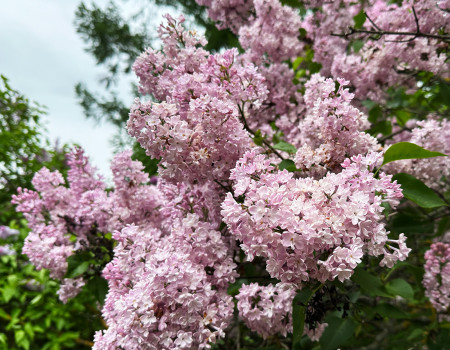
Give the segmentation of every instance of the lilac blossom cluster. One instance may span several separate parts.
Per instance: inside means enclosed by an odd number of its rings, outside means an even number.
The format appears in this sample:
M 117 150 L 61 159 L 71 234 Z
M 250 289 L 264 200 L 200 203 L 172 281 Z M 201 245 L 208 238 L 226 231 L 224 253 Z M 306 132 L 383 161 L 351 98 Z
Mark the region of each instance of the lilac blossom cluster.
M 64 277 L 67 271 L 67 258 L 75 253 L 89 248 L 98 238 L 98 234 L 104 235 L 129 223 L 138 223 L 142 220 L 156 220 L 158 214 L 154 209 L 160 205 L 160 199 L 153 186 L 144 185 L 149 182 L 148 175 L 142 172 L 143 165 L 130 159 L 131 151 L 124 152 L 116 156 L 112 164 L 115 186 L 115 191 L 108 193 L 104 182 L 95 173 L 82 149 L 76 149 L 69 155 L 68 188 L 62 175 L 59 171 L 51 172 L 46 168 L 41 169 L 32 179 L 36 191 L 19 189 L 19 194 L 13 197 L 13 203 L 17 204 L 17 210 L 23 213 L 31 230 L 24 243 L 23 252 L 38 269 L 48 269 L 52 278 L 62 280 L 60 299 L 65 302 L 77 294 L 85 283 L 82 278 L 74 279 Z
M 163 42 L 163 51 L 159 52 L 149 49 L 136 60 L 134 69 L 140 80 L 140 90 L 153 95 L 160 103 L 136 101 L 131 110 L 128 128 L 130 135 L 136 138 L 148 155 L 154 158 L 161 158 L 159 165 L 159 172 L 162 177 L 177 182 L 184 180 L 224 180 L 228 178 L 229 172 L 242 154 L 242 150 L 250 147 L 251 139 L 240 121 L 240 109 L 244 104 L 251 105 L 253 109 L 258 109 L 268 93 L 263 77 L 252 63 L 241 59 L 234 48 L 221 54 L 209 55 L 201 47 L 205 40 L 182 28 L 183 16 L 176 20 L 167 15 L 168 24 L 160 28 L 160 35 Z
M 424 266 L 425 272 L 423 280 L 423 284 L 425 288 L 425 294 L 429 299 L 432 305 L 440 312 L 446 312 L 450 305 L 450 245 L 442 242 L 432 243 L 429 250 L 425 254 L 425 264 Z
M 288 333 L 292 333 L 292 304 L 296 291 L 291 284 L 280 283 L 273 285 L 262 286 L 256 283 L 251 283 L 248 285 L 244 285 L 240 288 L 239 293 L 236 297 L 238 301 L 237 306 L 241 318 L 244 322 L 251 330 L 256 332 L 265 339 L 278 333 L 284 336 Z M 311 325 L 305 324 L 304 329 L 304 333 L 313 341 L 317 341 L 320 337 L 328 324 L 326 323 L 316 323 L 316 326 L 310 328 Z
M 19 233 L 19 231 L 15 229 L 9 228 L 11 227 L 1 225 L 0 228 L 0 240 L 4 240 L 13 237 L 17 236 Z M 15 255 L 16 251 L 12 248 L 12 246 L 8 244 L 3 244 L 5 245 L 0 245 L 0 256 L 3 255 Z
M 351 104 L 354 95 L 343 87 L 350 83 L 342 79 L 338 79 L 339 86 L 336 90 L 335 80 L 327 79 L 315 73 L 305 85 L 304 101 L 306 108 L 306 116 L 298 123 L 299 131 L 298 138 L 295 143 L 301 145 L 296 154 L 295 161 L 297 168 L 322 176 L 328 171 L 339 171 L 345 158 L 360 154 L 366 154 L 370 151 L 375 151 L 380 148 L 375 138 L 364 132 L 370 125 L 366 116 Z
M 287 285 L 279 284 L 275 285 L 261 286 L 256 283 L 251 283 L 248 285 L 243 285 L 239 290 L 239 294 L 235 297 L 238 301 L 237 306 L 240 316 L 244 322 L 249 328 L 265 338 L 279 333 L 286 336 L 288 332 L 292 332 L 292 302 L 296 292 L 292 285 Z
M 372 0 L 364 2 L 364 8 L 361 3 L 345 0 L 323 2 L 321 10 L 309 12 L 301 26 L 306 30 L 307 36 L 313 43 L 316 61 L 322 64 L 322 74 L 345 78 L 350 81 L 358 98 L 368 98 L 379 101 L 385 99 L 385 91 L 387 87 L 402 84 L 408 84 L 409 76 L 401 73 L 414 72 L 423 70 L 438 74 L 444 74 L 448 69 L 445 54 L 439 53 L 440 49 L 445 46 L 443 42 L 433 38 L 410 35 L 377 35 L 365 36 L 361 34 L 355 34 L 349 38 L 329 35 L 347 33 L 355 24 L 353 18 L 361 11 L 366 11 L 367 17 L 363 29 L 380 31 L 416 33 L 419 29 L 421 33 L 436 34 L 441 31 L 449 33 L 450 25 L 450 19 L 446 11 L 438 6 L 434 0 L 404 1 L 400 5 L 396 3 L 382 0 Z M 364 38 L 364 45 L 359 51 L 354 48 L 353 43 Z
M 276 171 L 265 156 L 254 150 L 248 152 L 238 162 L 230 177 L 234 182 L 234 194 L 228 193 L 222 205 L 222 214 L 232 234 L 242 242 L 241 247 L 250 261 L 256 256 L 267 258 L 266 269 L 273 278 L 301 286 L 303 282 L 314 280 L 323 282 L 337 278 L 341 281 L 348 280 L 364 254 L 375 256 L 384 255 L 379 265 L 392 267 L 396 261 L 405 259 L 410 250 L 405 243 L 406 238 L 402 233 L 396 241 L 389 238 L 383 223 L 383 202 L 388 203 L 394 208 L 402 197 L 400 186 L 395 182 L 391 182 L 391 175 L 380 173 L 379 178 L 375 178 L 371 170 L 380 165 L 380 154 L 370 153 L 366 158 L 359 155 L 345 160 L 342 165 L 343 169 L 341 173 L 329 173 L 318 181 L 311 178 L 294 178 L 293 174 L 286 171 Z M 245 196 L 243 203 L 236 200 L 241 196 Z
M 218 338 L 223 336 L 233 314 L 232 298 L 226 294 L 228 284 L 234 282 L 236 275 L 234 271 L 236 266 L 232 259 L 234 245 L 231 239 L 217 230 L 217 215 L 214 208 L 217 204 L 210 190 L 211 186 L 178 186 L 160 182 L 157 187 L 165 198 L 165 204 L 161 209 L 163 220 L 157 221 L 148 221 L 141 226 L 130 225 L 114 233 L 113 237 L 118 243 L 114 250 L 114 258 L 106 267 L 103 273 L 109 284 L 109 290 L 103 310 L 103 315 L 108 325 L 107 331 L 96 333 L 94 349 L 115 349 L 119 347 L 126 349 L 199 349 L 206 348 Z
M 413 86 L 407 72 L 427 71 L 437 74 L 448 74 L 448 65 L 444 54 L 446 43 L 436 38 L 422 35 L 433 35 L 449 32 L 450 26 L 446 3 L 433 0 L 404 1 L 400 4 L 383 0 L 373 0 L 361 2 L 348 0 L 328 1 L 316 0 L 302 2 L 307 10 L 304 18 L 276 0 L 232 1 L 196 0 L 199 4 L 207 6 L 211 18 L 219 23 L 219 29 L 228 28 L 238 34 L 242 47 L 249 49 L 254 58 L 260 58 L 263 53 L 269 58 L 283 60 L 300 54 L 305 44 L 313 48 L 315 61 L 322 64 L 322 75 L 345 78 L 350 81 L 358 98 L 368 98 L 379 101 L 384 99 L 386 87 L 402 84 Z M 375 32 L 410 33 L 410 35 L 386 35 L 355 33 L 346 37 L 350 27 L 355 27 L 354 17 L 364 11 L 367 17 L 362 29 Z M 299 41 L 299 28 L 306 30 L 306 37 Z M 356 45 L 363 41 L 363 47 Z

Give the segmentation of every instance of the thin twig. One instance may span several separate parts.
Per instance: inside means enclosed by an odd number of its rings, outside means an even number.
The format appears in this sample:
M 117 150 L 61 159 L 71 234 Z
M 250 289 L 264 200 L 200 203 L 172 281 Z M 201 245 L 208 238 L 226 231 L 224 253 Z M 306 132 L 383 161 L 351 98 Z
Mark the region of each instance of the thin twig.
M 382 31 L 374 30 L 356 29 L 352 27 L 349 27 L 349 32 L 345 33 L 331 33 L 332 36 L 343 37 L 348 37 L 355 34 L 364 34 L 379 35 L 380 37 L 386 35 L 401 35 L 419 37 L 423 37 L 437 39 L 445 41 L 450 41 L 450 35 L 438 35 L 425 33 L 409 32 Z
M 245 118 L 244 112 L 240 105 L 238 103 L 238 107 L 245 130 L 246 130 L 251 134 L 254 136 L 255 136 L 255 132 L 252 131 L 249 127 Z M 271 146 L 267 141 L 263 139 L 262 141 L 265 146 L 267 147 L 276 155 L 282 160 L 284 160 L 284 157 Z
M 406 42 L 411 41 L 419 37 L 423 37 L 436 39 L 446 41 L 450 40 L 450 35 L 443 35 L 424 33 L 421 32 L 418 18 L 414 6 L 412 6 L 412 11 L 416 27 L 416 32 L 404 32 L 386 31 L 377 26 L 373 20 L 365 13 L 366 17 L 374 27 L 377 30 L 360 29 L 356 29 L 353 27 L 349 26 L 349 32 L 345 33 L 331 33 L 332 36 L 344 37 L 346 38 L 354 34 L 364 34 L 377 35 L 380 37 L 370 37 L 374 40 L 379 40 L 382 36 L 387 35 L 397 35 L 412 36 L 412 38 L 404 40 L 385 40 L 392 42 Z
M 378 31 L 382 31 L 382 29 L 376 25 L 374 21 L 369 17 L 367 13 L 366 12 L 366 17 Z
M 405 127 L 391 134 L 384 137 L 379 140 L 381 142 L 383 142 L 399 134 L 400 134 L 405 131 L 411 131 L 411 129 Z

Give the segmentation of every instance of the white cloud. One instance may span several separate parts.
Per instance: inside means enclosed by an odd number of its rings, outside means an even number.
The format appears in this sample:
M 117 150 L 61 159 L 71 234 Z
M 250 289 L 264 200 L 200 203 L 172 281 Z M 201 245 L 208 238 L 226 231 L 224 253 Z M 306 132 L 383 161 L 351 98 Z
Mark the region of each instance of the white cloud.
M 2 1 L 0 15 L 0 73 L 8 78 L 12 87 L 18 90 L 30 99 L 48 107 L 48 116 L 44 119 L 51 139 L 59 138 L 63 142 L 75 142 L 83 147 L 93 163 L 105 176 L 109 177 L 109 164 L 112 157 L 112 149 L 109 141 L 115 133 L 115 128 L 108 124 L 99 126 L 93 121 L 85 118 L 75 96 L 74 85 L 81 81 L 98 90 L 102 88 L 96 83 L 102 72 L 95 64 L 94 59 L 83 50 L 84 44 L 75 31 L 73 23 L 75 11 L 80 0 L 17 0 L 13 1 Z M 129 101 L 128 86 L 124 86 L 124 99 Z M 100 6 L 108 1 L 96 1 Z

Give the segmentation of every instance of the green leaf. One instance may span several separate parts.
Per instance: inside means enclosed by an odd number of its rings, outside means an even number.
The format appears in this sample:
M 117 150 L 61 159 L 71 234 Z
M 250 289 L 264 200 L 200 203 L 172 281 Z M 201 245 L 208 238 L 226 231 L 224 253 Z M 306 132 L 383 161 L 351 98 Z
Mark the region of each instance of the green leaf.
M 375 105 L 369 110 L 368 119 L 371 123 L 375 123 L 377 120 L 383 116 L 383 112 L 382 108 L 378 105 Z
M 375 309 L 376 309 L 377 313 L 383 317 L 389 318 L 400 319 L 405 319 L 409 318 L 409 315 L 400 310 L 394 306 L 390 304 L 385 303 L 381 303 L 377 305 Z
M 344 343 L 352 336 L 356 326 L 354 321 L 350 319 L 344 319 L 335 316 L 327 320 L 328 325 L 325 329 L 320 339 L 321 350 L 334 350 Z
M 297 151 L 297 149 L 291 144 L 284 141 L 281 141 L 279 142 L 273 146 L 275 149 L 287 152 L 291 154 L 295 154 Z
M 401 126 L 404 126 L 408 120 L 412 117 L 412 114 L 409 112 L 402 110 L 395 110 L 394 113 L 396 116 L 397 123 Z
M 305 317 L 307 304 L 313 293 L 313 291 L 309 289 L 303 289 L 297 293 L 293 300 L 293 338 L 292 349 L 300 349 L 300 342 L 303 334 Z
M 387 284 L 386 287 L 387 292 L 395 296 L 398 295 L 406 299 L 413 299 L 414 295 L 414 293 L 413 289 L 409 283 L 402 279 L 394 279 Z
M 95 276 L 89 280 L 87 284 L 87 288 L 90 293 L 94 295 L 99 302 L 103 304 L 107 293 L 108 291 L 108 286 L 107 281 L 103 278 L 99 276 Z
M 411 175 L 403 173 L 400 173 L 393 176 L 393 180 L 396 180 L 401 186 L 403 193 L 404 197 L 412 201 L 421 207 L 426 208 L 433 208 L 447 205 L 436 193 L 422 182 Z
M 74 278 L 78 277 L 88 270 L 90 265 L 90 263 L 89 261 L 86 261 L 82 262 L 78 265 L 66 273 L 65 278 Z
M 9 285 L 7 285 L 3 288 L 2 292 L 4 300 L 8 303 L 16 293 L 17 289 L 13 286 Z
M 446 156 L 445 154 L 438 152 L 430 151 L 423 148 L 415 144 L 407 142 L 400 142 L 391 146 L 385 153 L 383 162 L 382 166 L 390 162 L 403 159 L 415 159 L 430 158 L 440 156 Z
M 300 56 L 298 57 L 294 60 L 294 61 L 292 65 L 293 65 L 293 69 L 296 70 L 303 61 L 304 59 L 304 58 Z
M 25 337 L 26 335 L 24 330 L 19 330 L 15 331 L 15 341 L 16 343 L 20 343 Z
M 293 172 L 298 171 L 298 170 L 295 165 L 295 164 L 292 160 L 288 159 L 285 159 L 281 161 L 278 166 L 280 170 L 284 170 L 285 169 L 290 172 Z
M 258 129 L 254 134 L 254 136 L 253 140 L 256 145 L 261 146 L 262 146 L 263 142 L 264 139 L 262 135 L 261 130 Z
M 366 271 L 362 268 L 356 268 L 354 273 L 350 279 L 360 286 L 365 292 L 367 294 L 371 296 L 381 296 L 390 297 L 390 295 L 386 292 L 384 287 L 379 277 L 373 275 Z
M 364 41 L 360 40 L 356 40 L 351 44 L 351 48 L 352 47 L 354 52 L 357 53 L 359 52 L 364 45 Z
M 364 11 L 362 10 L 355 16 L 353 18 L 355 24 L 354 27 L 356 29 L 361 29 L 363 26 L 366 20 L 366 15 Z
M 392 124 L 390 121 L 386 120 L 382 121 L 381 121 L 373 125 L 368 131 L 369 134 L 373 136 L 375 136 L 381 133 L 382 134 L 386 136 L 391 134 L 392 132 Z
M 92 259 L 92 254 L 88 251 L 82 251 L 70 256 L 67 258 L 68 268 L 65 278 L 73 278 L 78 276 L 85 272 L 89 267 L 89 265 Z M 82 265 L 81 267 L 79 266 Z

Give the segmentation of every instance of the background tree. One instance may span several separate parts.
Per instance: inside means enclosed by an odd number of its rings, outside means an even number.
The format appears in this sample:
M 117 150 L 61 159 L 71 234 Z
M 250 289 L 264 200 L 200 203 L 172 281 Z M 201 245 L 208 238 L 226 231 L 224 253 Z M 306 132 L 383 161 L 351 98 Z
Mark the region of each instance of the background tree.
M 46 349 L 89 348 L 92 344 L 91 340 L 94 332 L 102 327 L 96 299 L 89 293 L 85 293 L 77 299 L 65 304 L 58 300 L 57 292 L 59 285 L 50 278 L 47 270 L 37 271 L 22 252 L 23 243 L 29 232 L 26 222 L 21 214 L 17 212 L 11 202 L 11 195 L 16 194 L 19 187 L 30 188 L 34 174 L 43 167 L 67 173 L 66 156 L 68 145 L 52 147 L 44 135 L 44 130 L 40 124 L 44 111 L 43 107 L 31 102 L 19 92 L 11 87 L 6 77 L 1 76 L 0 89 L 0 349 L 11 350 Z

